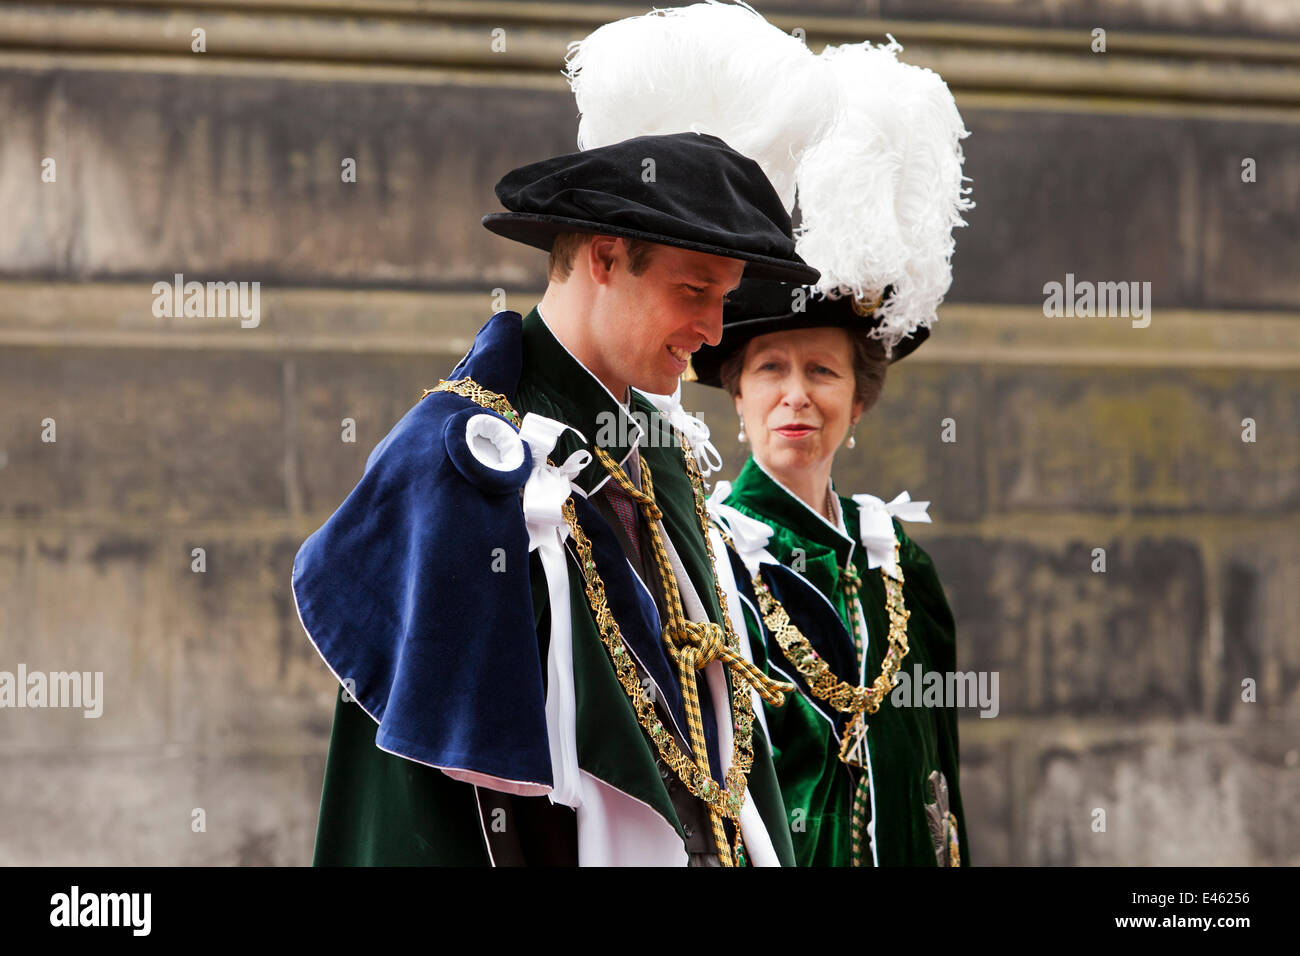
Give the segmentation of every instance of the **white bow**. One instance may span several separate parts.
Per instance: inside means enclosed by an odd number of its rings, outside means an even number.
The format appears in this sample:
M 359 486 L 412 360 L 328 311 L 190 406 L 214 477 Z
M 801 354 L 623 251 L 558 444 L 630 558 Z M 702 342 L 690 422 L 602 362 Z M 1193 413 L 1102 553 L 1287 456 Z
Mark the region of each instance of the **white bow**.
M 867 551 L 869 568 L 882 567 L 890 577 L 897 577 L 897 564 L 894 556 L 895 538 L 891 516 L 907 521 L 929 523 L 931 519 L 926 512 L 930 501 L 911 502 L 909 493 L 905 490 L 888 503 L 872 495 L 854 495 L 853 499 L 859 506 L 860 540 Z
M 561 509 L 571 493 L 572 481 L 592 459 L 587 450 L 576 451 L 561 465 L 551 465 L 546 460 L 560 434 L 572 426 L 529 412 L 521 422 L 520 437 L 529 444 L 533 459 L 532 470 L 523 490 L 523 509 L 529 535 L 529 551 L 538 550 L 547 582 L 551 627 L 548 655 L 548 681 L 546 713 L 553 782 L 550 801 L 577 808 L 582 802 L 576 740 L 576 699 L 572 654 L 572 624 L 570 612 L 568 577 L 564 543 L 570 531 Z
M 752 573 L 756 573 L 758 564 L 766 562 L 771 563 L 775 561 L 766 550 L 773 532 L 770 526 L 723 503 L 731 491 L 731 482 L 719 481 L 706 501 L 706 510 L 715 523 L 727 530 L 737 553 Z
M 533 460 L 532 470 L 523 491 L 523 508 L 529 533 L 529 551 L 541 548 L 561 548 L 570 531 L 563 518 L 562 507 L 570 495 L 572 480 L 593 460 L 589 451 L 577 450 L 561 465 L 552 465 L 546 460 L 561 433 L 572 427 L 561 422 L 529 412 L 524 418 L 520 428 L 520 437 L 529 445 Z M 585 439 L 576 429 L 572 429 L 576 434 Z
M 691 447 L 703 478 L 707 478 L 711 474 L 721 470 L 722 460 L 715 446 L 709 441 L 710 431 L 707 425 L 700 419 L 687 413 L 681 405 L 681 381 L 671 396 L 640 392 L 655 406 L 671 425 L 683 434 Z
M 706 502 L 706 510 L 716 521 L 727 529 L 738 551 L 743 553 L 765 549 L 773 533 L 771 527 L 765 523 L 751 517 L 724 503 L 731 490 L 731 483 L 724 480 L 717 483 Z

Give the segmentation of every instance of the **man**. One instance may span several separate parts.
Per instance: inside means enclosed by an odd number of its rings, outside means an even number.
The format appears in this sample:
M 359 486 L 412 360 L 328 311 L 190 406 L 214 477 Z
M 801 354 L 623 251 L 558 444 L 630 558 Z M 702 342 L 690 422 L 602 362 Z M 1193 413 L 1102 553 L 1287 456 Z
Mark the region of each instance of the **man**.
M 335 711 L 316 846 L 317 864 L 791 864 L 794 858 L 767 742 L 751 711 L 754 693 L 775 704 L 787 688 L 754 670 L 727 619 L 713 569 L 702 492 L 689 448 L 638 443 L 669 431 L 653 405 L 630 389 L 671 393 L 692 352 L 721 336 L 722 298 L 745 274 L 810 282 L 818 275 L 795 254 L 789 215 L 760 167 L 713 136 L 684 133 L 642 137 L 525 166 L 505 176 L 495 191 L 509 212 L 485 216 L 484 225 L 501 235 L 553 252 L 547 292 L 526 318 L 507 311 L 494 315 L 448 379 L 429 391 L 372 452 L 361 481 L 330 520 L 304 543 L 294 564 L 293 588 L 303 627 L 344 688 Z

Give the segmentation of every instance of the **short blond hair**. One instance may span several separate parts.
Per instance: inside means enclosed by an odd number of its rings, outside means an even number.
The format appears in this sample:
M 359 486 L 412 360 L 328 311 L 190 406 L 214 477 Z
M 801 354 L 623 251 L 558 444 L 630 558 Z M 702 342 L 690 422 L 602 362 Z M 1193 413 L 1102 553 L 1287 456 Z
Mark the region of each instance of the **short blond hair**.
M 567 232 L 556 235 L 551 249 L 548 265 L 548 280 L 563 281 L 568 278 L 572 270 L 574 259 L 578 251 L 594 235 L 585 233 Z M 644 240 L 620 237 L 624 243 L 628 253 L 629 271 L 634 275 L 640 275 L 648 268 L 654 253 L 655 243 Z

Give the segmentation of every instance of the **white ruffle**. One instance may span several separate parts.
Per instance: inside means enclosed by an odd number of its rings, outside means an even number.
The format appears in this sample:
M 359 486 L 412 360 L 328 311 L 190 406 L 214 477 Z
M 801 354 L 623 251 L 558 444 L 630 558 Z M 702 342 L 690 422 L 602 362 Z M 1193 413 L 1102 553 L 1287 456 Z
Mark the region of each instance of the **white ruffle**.
M 771 527 L 763 522 L 753 518 L 724 503 L 731 491 L 731 482 L 719 481 L 706 502 L 706 510 L 715 523 L 728 532 L 738 555 L 751 575 L 757 574 L 761 563 L 780 563 L 766 550 L 773 532 Z
M 671 425 L 683 434 L 691 447 L 702 477 L 707 478 L 712 474 L 721 470 L 722 462 L 719 452 L 710 440 L 710 430 L 702 420 L 686 412 L 681 405 L 681 385 L 680 380 L 675 391 L 671 396 L 655 394 L 637 390 L 649 400 Z

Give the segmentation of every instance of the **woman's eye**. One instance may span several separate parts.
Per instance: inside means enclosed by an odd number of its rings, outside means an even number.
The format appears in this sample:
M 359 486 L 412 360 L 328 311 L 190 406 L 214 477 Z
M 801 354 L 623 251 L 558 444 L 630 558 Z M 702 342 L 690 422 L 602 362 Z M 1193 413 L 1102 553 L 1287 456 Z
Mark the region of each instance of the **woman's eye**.
M 819 374 L 825 374 L 836 375 L 835 371 L 825 366 L 818 365 L 813 368 L 813 371 Z
M 703 287 L 699 287 L 690 285 L 685 285 L 683 287 L 695 295 L 702 295 L 707 290 Z

